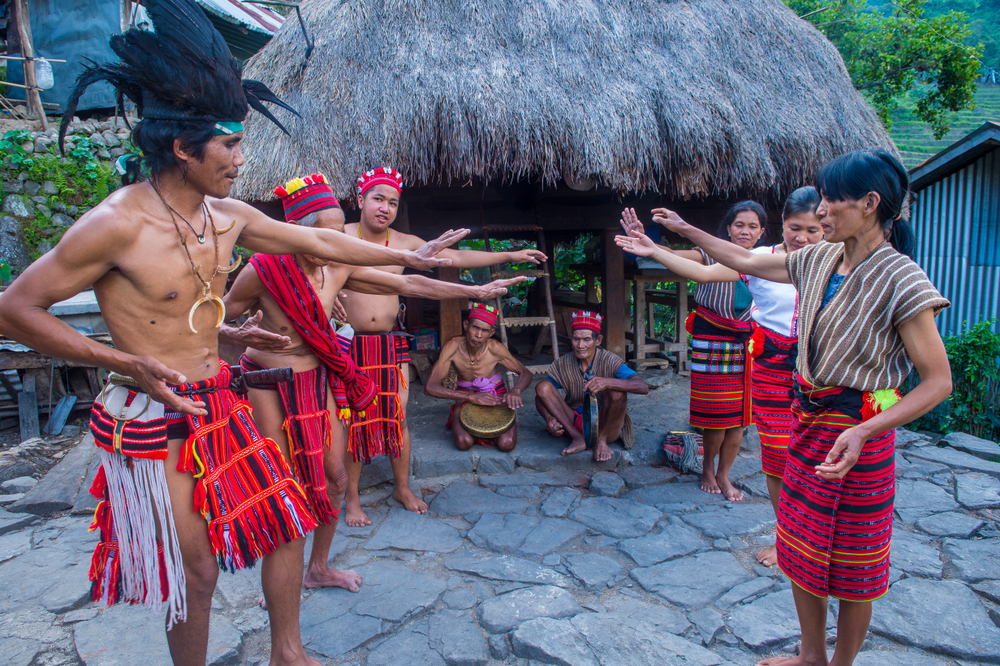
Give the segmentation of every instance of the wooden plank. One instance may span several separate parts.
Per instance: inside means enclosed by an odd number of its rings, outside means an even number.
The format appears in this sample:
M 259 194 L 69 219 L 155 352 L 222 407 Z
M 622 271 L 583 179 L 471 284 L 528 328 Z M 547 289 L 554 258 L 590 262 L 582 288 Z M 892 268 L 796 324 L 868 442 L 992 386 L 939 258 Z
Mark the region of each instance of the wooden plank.
M 677 318 L 675 339 L 678 345 L 678 361 L 677 366 L 678 374 L 685 376 L 690 375 L 690 370 L 688 360 L 688 354 L 687 333 L 685 325 L 688 314 L 688 292 L 687 279 L 677 281 L 678 289 L 678 301 L 676 309 L 676 314 Z
M 644 320 L 646 307 L 645 298 L 645 286 L 646 282 L 640 277 L 634 277 L 633 282 L 633 322 L 635 358 L 637 360 L 645 359 L 645 340 L 646 328 Z
M 22 390 L 18 397 L 18 415 L 20 420 L 21 442 L 40 436 L 36 394 L 35 392 L 36 376 L 34 372 L 28 371 L 22 379 Z
M 533 277 L 538 278 L 548 276 L 549 273 L 545 270 L 497 270 L 492 272 L 492 277 L 494 280 L 499 279 L 504 279 L 520 277 Z
M 66 395 L 60 399 L 52 413 L 44 429 L 46 436 L 59 435 L 62 431 L 75 403 L 79 400 L 76 395 Z
M 9 378 L 8 378 L 4 372 L 0 371 L 0 383 L 4 388 L 7 394 L 11 400 L 16 400 L 17 392 Z
M 605 331 L 604 344 L 606 349 L 624 359 L 625 353 L 625 340 L 624 335 L 626 319 L 625 304 L 624 253 L 613 240 L 618 230 L 612 228 L 603 230 L 602 239 L 602 254 L 604 261 L 602 265 L 603 309 Z
M 547 317 L 514 317 L 504 319 L 503 325 L 507 327 L 530 326 L 546 326 L 553 322 Z
M 446 299 L 440 301 L 439 311 L 440 317 L 440 337 L 439 342 L 442 346 L 451 338 L 462 335 L 462 304 L 468 299 Z M 459 282 L 459 268 L 449 266 L 439 268 L 439 280 L 453 282 Z
M 25 96 L 28 110 L 36 112 L 43 132 L 47 132 L 49 128 L 46 116 L 37 86 L 34 60 L 34 53 L 28 5 L 27 0 L 16 0 L 17 10 L 16 15 L 17 31 L 20 39 L 23 59 L 24 82 L 28 89 Z

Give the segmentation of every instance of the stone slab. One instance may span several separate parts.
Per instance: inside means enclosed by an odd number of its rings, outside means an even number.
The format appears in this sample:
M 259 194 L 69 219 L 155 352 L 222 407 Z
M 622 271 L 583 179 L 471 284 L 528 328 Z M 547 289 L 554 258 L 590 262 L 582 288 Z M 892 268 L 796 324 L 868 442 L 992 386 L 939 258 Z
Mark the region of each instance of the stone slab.
M 453 555 L 446 560 L 445 565 L 450 570 L 473 574 L 489 579 L 501 581 L 516 582 L 538 585 L 553 585 L 566 588 L 569 584 L 569 580 L 564 576 L 552 570 L 525 559 L 505 555 L 480 558 L 467 555 Z
M 764 575 L 741 584 L 737 585 L 727 592 L 715 602 L 716 607 L 727 609 L 745 600 L 758 595 L 774 587 L 774 580 Z
M 475 462 L 471 452 L 458 450 L 452 445 L 414 448 L 412 455 L 412 469 L 414 478 L 434 478 L 444 476 L 464 474 L 472 474 L 475 468 Z
M 923 447 L 905 452 L 908 457 L 944 464 L 956 471 L 969 471 L 985 473 L 1000 479 L 1000 463 L 989 461 L 964 452 L 947 447 Z
M 948 538 L 943 541 L 943 551 L 951 559 L 951 564 L 956 570 L 959 577 L 966 581 L 978 581 L 988 579 L 996 579 L 1000 570 L 1000 538 L 976 540 L 961 540 Z
M 428 644 L 440 654 L 448 666 L 484 666 L 489 660 L 489 650 L 486 637 L 471 615 L 463 611 L 449 610 L 438 610 L 429 618 Z
M 741 479 L 734 484 L 736 487 L 752 496 L 764 498 L 769 498 L 769 493 L 767 485 L 767 475 L 762 472 L 760 472 Z
M 925 435 L 907 430 L 903 428 L 897 428 L 895 436 L 895 445 L 896 449 L 905 449 L 931 445 L 932 443 L 931 438 Z
M 697 608 L 710 603 L 735 586 L 747 581 L 752 577 L 733 555 L 727 552 L 713 551 L 657 564 L 651 567 L 633 569 L 630 574 L 644 589 L 658 595 L 674 605 L 686 608 Z
M 88 433 L 79 444 L 66 454 L 64 458 L 54 467 L 20 500 L 9 507 L 12 512 L 47 515 L 71 509 L 74 505 L 88 471 L 91 459 L 97 452 L 92 433 Z
M 147 612 L 123 603 L 109 608 L 94 619 L 73 624 L 73 634 L 76 650 L 85 666 L 133 666 L 140 664 L 151 666 L 168 666 L 171 662 L 164 627 L 164 614 Z M 207 665 L 212 666 L 233 665 L 241 663 L 242 636 L 229 619 L 213 612 L 210 621 Z
M 541 489 L 537 486 L 504 486 L 496 489 L 496 493 L 509 497 L 528 499 L 535 499 L 541 495 Z
M 661 516 L 661 512 L 647 505 L 625 499 L 599 497 L 582 499 L 578 507 L 570 514 L 572 519 L 606 535 L 618 538 L 638 537 L 647 534 Z
M 0 483 L 0 487 L 5 493 L 12 494 L 18 493 L 23 494 L 31 490 L 38 482 L 35 478 L 28 476 L 21 476 Z
M 642 663 L 651 664 L 683 664 L 687 666 L 720 666 L 728 663 L 726 659 L 693 642 L 667 632 L 657 631 L 653 625 L 640 621 L 630 625 L 626 624 L 620 616 L 614 613 L 588 613 L 563 621 L 571 624 L 585 640 L 602 666 L 629 666 Z M 621 631 L 624 626 L 632 627 L 632 631 Z
M 726 507 L 715 510 L 708 510 L 684 515 L 682 519 L 689 524 L 702 530 L 707 536 L 715 538 L 729 538 L 733 536 L 759 533 L 773 528 L 776 524 L 776 519 L 771 504 L 758 504 L 734 503 Z
M 487 488 L 494 489 L 503 486 L 526 485 L 564 487 L 587 487 L 590 482 L 590 477 L 586 474 L 580 472 L 562 471 L 553 471 L 549 472 L 527 472 L 515 474 L 492 475 L 480 476 L 478 480 L 481 485 Z
M 921 577 L 941 578 L 943 566 L 938 548 L 931 544 L 930 539 L 901 529 L 895 529 L 892 534 L 890 560 L 892 566 L 909 574 Z
M 31 546 L 31 534 L 27 529 L 6 534 L 0 537 L 0 563 L 5 562 L 21 555 L 29 550 Z
M 597 553 L 583 553 L 579 554 L 566 555 L 563 559 L 567 568 L 588 590 L 600 590 L 608 587 L 610 582 L 622 574 L 623 568 L 618 562 L 611 558 Z
M 485 448 L 478 452 L 478 456 L 474 456 L 475 462 L 475 470 L 478 475 L 494 475 L 515 473 L 515 465 L 513 460 L 509 454 L 493 449 Z
M 698 531 L 680 521 L 664 526 L 660 533 L 631 539 L 626 539 L 619 542 L 618 548 L 636 562 L 640 567 L 649 567 L 664 561 L 692 553 L 706 546 Z
M 578 523 L 558 518 L 544 517 L 538 523 L 527 535 L 517 550 L 518 554 L 531 558 L 541 557 L 562 549 L 575 540 L 583 536 L 586 532 L 586 528 Z
M 904 523 L 914 523 L 921 518 L 937 513 L 953 511 L 959 508 L 958 504 L 947 491 L 928 481 L 920 479 L 897 479 L 895 502 L 895 510 Z
M 372 550 L 397 549 L 446 553 L 456 551 L 464 542 L 457 529 L 429 516 L 414 513 L 402 508 L 391 508 L 387 516 L 373 536 L 365 544 L 365 549 Z
M 545 664 L 553 664 L 557 666 L 601 666 L 586 640 L 568 620 L 557 620 L 549 618 L 538 618 L 522 624 L 511 636 L 512 650 L 517 656 Z
M 712 608 L 705 608 L 689 613 L 689 618 L 693 623 L 701 636 L 703 645 L 708 645 L 712 642 L 719 631 L 725 627 L 722 614 L 718 611 Z
M 916 525 L 919 529 L 928 534 L 940 537 L 955 537 L 966 539 L 979 529 L 985 525 L 984 521 L 959 511 L 951 511 L 932 515 L 917 520 Z
M 800 630 L 791 589 L 771 593 L 749 604 L 735 607 L 730 614 L 727 625 L 733 634 L 751 648 L 758 651 L 779 646 L 799 636 Z
M 0 536 L 15 531 L 20 530 L 38 521 L 38 517 L 34 515 L 13 514 L 4 509 L 0 509 Z
M 964 433 L 960 432 L 952 432 L 943 437 L 938 446 L 946 445 L 952 448 L 994 463 L 1000 463 L 1000 444 Z
M 473 529 L 469 531 L 468 537 L 476 546 L 502 553 L 515 553 L 533 528 L 538 524 L 538 518 L 513 514 L 505 514 L 487 513 L 482 515 Z
M 908 651 L 891 651 L 871 650 L 858 653 L 854 661 L 854 666 L 945 666 L 945 662 L 926 655 Z
M 684 480 L 652 486 L 648 486 L 628 491 L 622 498 L 655 506 L 665 513 L 670 513 L 681 510 L 693 510 L 708 504 L 723 504 L 725 500 L 721 494 L 712 494 L 702 491 L 697 484 L 688 480 Z M 686 479 L 691 477 L 681 477 Z
M 665 483 L 674 479 L 679 475 L 678 471 L 669 467 L 659 467 L 637 466 L 633 465 L 625 468 L 621 472 L 621 478 L 625 482 L 628 489 L 634 489 L 650 485 Z
M 477 615 L 483 627 L 492 634 L 505 633 L 514 630 L 524 622 L 540 617 L 557 618 L 569 617 L 585 611 L 569 592 L 560 587 L 547 586 L 533 586 L 513 591 L 482 602 L 477 610 Z
M 488 513 L 507 513 L 524 514 L 535 507 L 524 500 L 502 496 L 485 488 L 472 485 L 464 481 L 454 481 L 442 490 L 432 501 L 429 506 L 429 511 L 432 515 L 441 516 L 463 516 L 472 512 L 483 514 Z M 515 477 L 520 475 L 508 475 Z
M 956 498 L 961 505 L 968 509 L 975 510 L 987 508 L 1000 508 L 1000 480 L 989 475 L 976 472 L 955 474 Z
M 1000 661 L 1000 629 L 991 620 L 981 602 L 969 588 L 956 581 L 934 581 L 910 578 L 895 583 L 880 603 L 878 612 L 873 615 L 871 627 L 873 631 L 905 645 L 911 645 L 930 651 L 965 659 L 984 661 Z
M 972 589 L 993 602 L 1000 604 L 1000 580 L 987 580 L 971 585 Z
M 580 500 L 581 495 L 579 491 L 573 488 L 565 487 L 554 489 L 541 505 L 541 513 L 546 516 L 560 518 L 565 517 L 573 505 Z
M 589 489 L 594 496 L 618 497 L 625 491 L 625 483 L 619 474 L 608 471 L 601 471 L 593 474 L 589 487 Z
M 374 648 L 369 654 L 366 662 L 368 666 L 398 666 L 402 663 L 401 656 L 405 655 L 405 665 L 410 666 L 445 666 L 445 662 L 440 653 L 430 647 L 426 627 L 405 629 Z
M 612 595 L 608 600 L 608 610 L 621 618 L 624 626 L 630 626 L 640 621 L 653 625 L 657 631 L 663 631 L 680 636 L 685 635 L 692 625 L 683 612 L 655 603 L 651 603 L 623 595 Z

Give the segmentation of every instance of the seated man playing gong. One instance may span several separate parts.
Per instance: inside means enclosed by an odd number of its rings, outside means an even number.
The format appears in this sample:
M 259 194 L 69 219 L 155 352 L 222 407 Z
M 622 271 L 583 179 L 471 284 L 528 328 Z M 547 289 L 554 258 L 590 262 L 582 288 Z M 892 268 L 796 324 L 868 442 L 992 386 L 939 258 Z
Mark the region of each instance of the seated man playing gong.
M 455 445 L 460 450 L 468 450 L 475 444 L 494 446 L 505 452 L 511 451 L 517 443 L 517 427 L 511 411 L 522 406 L 521 392 L 531 385 L 532 374 L 501 342 L 493 337 L 499 314 L 494 306 L 476 302 L 464 324 L 464 335 L 455 337 L 446 342 L 426 384 L 424 391 L 426 395 L 454 400 L 447 425 L 452 432 Z M 516 384 L 508 393 L 503 378 L 503 372 L 498 365 L 520 376 Z M 451 366 L 455 367 L 457 378 L 456 390 L 446 388 L 443 383 Z M 475 419 L 463 417 L 463 409 L 468 402 L 487 409 L 475 409 Z
M 608 445 L 620 437 L 626 449 L 631 449 L 634 443 L 634 427 L 627 410 L 627 393 L 648 394 L 649 388 L 645 381 L 627 366 L 619 356 L 600 348 L 604 336 L 600 335 L 602 316 L 582 310 L 572 314 L 571 333 L 573 354 L 561 356 L 549 366 L 547 378 L 536 386 L 536 407 L 546 423 L 546 431 L 557 437 L 569 436 L 572 442 L 561 454 L 567 455 L 583 451 L 591 439 L 591 427 L 598 429 L 593 457 L 596 462 L 611 460 L 612 453 Z M 584 417 L 584 405 L 587 394 L 597 399 L 599 416 L 597 424 L 590 424 Z M 566 392 L 565 399 L 559 392 L 560 388 Z

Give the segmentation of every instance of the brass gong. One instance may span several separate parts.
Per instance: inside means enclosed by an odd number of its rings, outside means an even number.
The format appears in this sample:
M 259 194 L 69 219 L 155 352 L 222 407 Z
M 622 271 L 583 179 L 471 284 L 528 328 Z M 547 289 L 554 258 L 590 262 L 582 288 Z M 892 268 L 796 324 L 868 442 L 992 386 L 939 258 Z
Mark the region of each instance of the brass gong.
M 478 405 L 470 402 L 463 406 L 460 413 L 460 422 L 467 432 L 477 438 L 492 439 L 500 436 L 512 427 L 515 422 L 515 412 L 504 404 L 489 406 Z
M 597 396 L 590 393 L 586 393 L 584 399 L 583 410 L 584 432 L 587 433 L 587 443 L 589 447 L 595 447 L 598 441 L 599 429 L 599 401 Z

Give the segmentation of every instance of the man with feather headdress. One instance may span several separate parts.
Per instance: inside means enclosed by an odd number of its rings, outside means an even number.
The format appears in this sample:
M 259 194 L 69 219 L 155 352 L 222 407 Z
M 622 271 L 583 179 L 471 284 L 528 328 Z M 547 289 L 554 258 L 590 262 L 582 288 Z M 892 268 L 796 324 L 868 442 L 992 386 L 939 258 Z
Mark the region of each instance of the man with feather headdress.
M 452 232 L 414 252 L 381 247 L 331 231 L 284 225 L 227 196 L 242 164 L 242 122 L 251 106 L 277 122 L 261 103 L 273 102 L 294 113 L 261 83 L 241 79 L 241 67 L 194 0 L 146 0 L 155 31 L 130 30 L 110 40 L 119 62 L 88 67 L 69 100 L 60 132 L 62 141 L 78 100 L 89 85 L 103 79 L 136 104 L 140 119 L 131 136 L 144 155 L 122 160 L 128 184 L 81 218 L 52 250 L 27 269 L 0 298 L 0 332 L 45 354 L 113 370 L 109 384 L 96 400 L 91 422 L 103 466 L 92 491 L 101 498 L 93 526 L 102 534 L 91 565 L 94 598 L 157 606 L 168 603 L 167 637 L 174 664 L 205 664 L 211 602 L 220 566 L 232 572 L 262 560 L 262 584 L 271 619 L 271 664 L 318 664 L 304 653 L 298 631 L 299 592 L 302 578 L 304 535 L 317 524 L 276 443 L 260 435 L 246 402 L 231 389 L 232 370 L 218 358 L 219 327 L 224 318 L 223 292 L 231 266 L 226 266 L 236 243 L 267 254 L 306 254 L 353 265 L 405 265 L 420 269 L 451 263 L 434 255 L 467 232 Z M 46 308 L 92 285 L 115 345 L 113 349 L 91 341 L 48 313 Z M 150 179 L 136 183 L 142 171 Z

